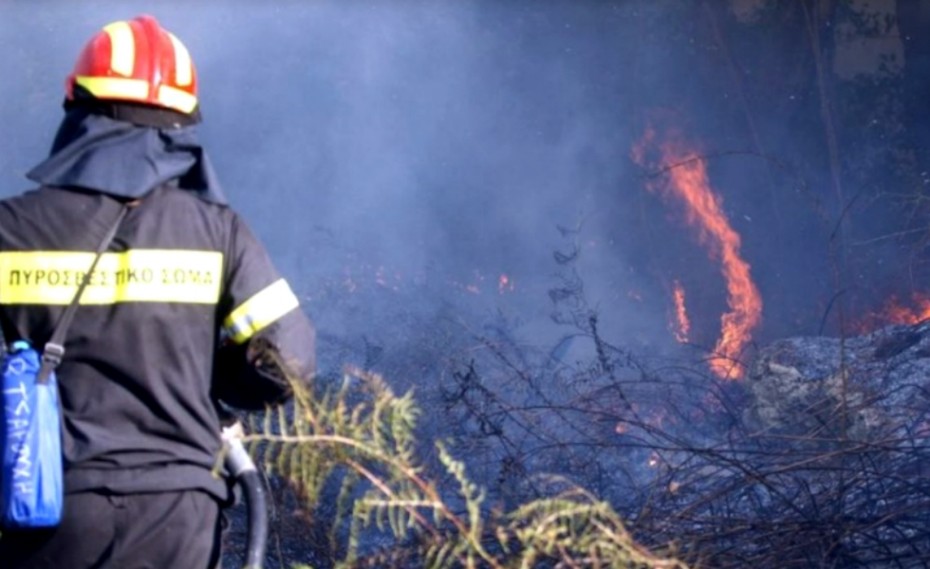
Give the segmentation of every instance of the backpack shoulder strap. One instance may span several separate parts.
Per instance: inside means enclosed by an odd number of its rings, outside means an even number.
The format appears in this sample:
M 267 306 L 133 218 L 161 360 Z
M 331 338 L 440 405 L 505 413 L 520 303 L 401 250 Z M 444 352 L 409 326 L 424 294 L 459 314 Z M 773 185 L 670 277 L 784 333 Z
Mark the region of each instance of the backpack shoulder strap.
M 57 322 L 50 338 L 43 348 L 40 367 L 37 379 L 38 383 L 43 384 L 47 382 L 52 373 L 61 362 L 65 352 L 64 345 L 65 338 L 79 304 L 82 295 L 100 258 L 112 241 L 122 221 L 129 210 L 131 205 L 121 205 L 117 217 L 99 244 L 92 262 L 79 285 L 74 297 Z

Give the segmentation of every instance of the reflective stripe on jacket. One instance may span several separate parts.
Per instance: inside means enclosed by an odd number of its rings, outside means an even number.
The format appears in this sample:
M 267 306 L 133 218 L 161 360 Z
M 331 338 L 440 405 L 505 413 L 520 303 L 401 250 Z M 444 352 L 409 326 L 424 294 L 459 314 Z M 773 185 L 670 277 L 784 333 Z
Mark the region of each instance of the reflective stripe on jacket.
M 314 372 L 313 330 L 291 289 L 274 268 L 266 252 L 237 214 L 227 207 L 201 200 L 192 193 L 165 186 L 155 189 L 130 211 L 89 281 L 67 338 L 65 358 L 57 371 L 63 404 L 66 490 L 104 489 L 119 493 L 202 488 L 225 498 L 226 485 L 211 475 L 220 445 L 216 399 L 250 409 L 281 401 L 290 393 L 286 377 L 308 381 Z M 0 320 L 7 343 L 22 337 L 41 347 L 66 305 L 70 303 L 101 239 L 117 215 L 120 204 L 111 197 L 95 192 L 42 188 L 0 202 Z

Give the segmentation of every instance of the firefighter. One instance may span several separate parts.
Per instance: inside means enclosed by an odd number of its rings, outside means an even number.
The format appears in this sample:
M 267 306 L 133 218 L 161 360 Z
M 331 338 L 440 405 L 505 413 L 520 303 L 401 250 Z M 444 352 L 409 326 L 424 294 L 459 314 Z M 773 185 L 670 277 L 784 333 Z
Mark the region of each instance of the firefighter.
M 230 499 L 229 484 L 213 474 L 221 444 L 220 408 L 258 409 L 287 400 L 295 381 L 309 382 L 314 372 L 314 332 L 287 282 L 277 272 L 262 245 L 228 203 L 193 128 L 201 120 L 195 66 L 184 44 L 149 15 L 107 25 L 88 42 L 66 82 L 65 113 L 48 157 L 26 175 L 39 187 L 0 202 L 0 323 L 7 344 L 21 338 L 42 347 L 63 310 L 70 303 L 98 244 L 125 205 L 129 210 L 91 275 L 66 338 L 64 358 L 57 372 L 63 411 L 62 438 L 65 469 L 64 518 L 54 530 L 5 531 L 0 539 L 0 565 L 4 568 L 213 568 L 219 565 L 222 509 Z

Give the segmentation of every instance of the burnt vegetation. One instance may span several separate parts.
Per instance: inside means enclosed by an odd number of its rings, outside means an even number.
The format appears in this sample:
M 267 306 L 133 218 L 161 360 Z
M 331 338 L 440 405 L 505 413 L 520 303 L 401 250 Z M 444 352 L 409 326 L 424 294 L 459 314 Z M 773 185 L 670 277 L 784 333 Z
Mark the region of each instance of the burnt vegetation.
M 280 510 L 275 559 L 309 562 L 311 567 L 580 567 L 835 568 L 920 567 L 930 564 L 930 477 L 930 396 L 922 379 L 930 368 L 930 325 L 890 326 L 859 338 L 793 338 L 759 349 L 742 381 L 720 380 L 691 358 L 647 357 L 610 343 L 598 328 L 598 313 L 585 299 L 583 281 L 576 270 L 577 250 L 556 253 L 561 275 L 551 294 L 554 318 L 566 334 L 546 350 L 520 344 L 503 318 L 470 334 L 467 348 L 448 354 L 447 371 L 429 404 L 436 410 L 425 415 L 412 395 L 396 396 L 382 377 L 356 369 L 347 369 L 339 388 L 299 394 L 295 409 L 266 416 L 251 426 L 253 451 L 282 484 L 275 488 Z
M 553 290 L 557 319 L 575 328 L 573 334 L 591 346 L 590 361 L 554 365 L 550 351 L 531 358 L 502 333 L 480 339 L 487 349 L 481 363 L 471 361 L 449 379 L 449 410 L 456 413 L 459 445 L 471 456 L 488 457 L 498 470 L 486 480 L 502 501 L 518 502 L 545 494 L 528 473 L 553 472 L 593 489 L 617 508 L 637 538 L 652 546 L 673 546 L 680 557 L 695 567 L 920 567 L 930 563 L 930 522 L 925 513 L 930 504 L 928 477 L 928 394 L 919 375 L 876 384 L 890 369 L 843 359 L 869 350 L 877 362 L 900 355 L 897 365 L 922 365 L 924 328 L 897 327 L 846 348 L 841 340 L 826 346 L 803 345 L 789 352 L 777 345 L 760 353 L 744 382 L 724 382 L 685 363 L 645 361 L 606 341 L 597 330 L 597 314 L 585 304 L 579 279 L 570 268 L 566 286 Z M 810 357 L 810 369 L 785 363 L 785 354 Z M 570 264 L 571 254 L 556 257 Z M 825 367 L 813 370 L 813 361 Z
M 561 230 L 569 245 L 555 253 L 556 281 L 547 294 L 560 336 L 549 345 L 528 345 L 517 331 L 520 323 L 502 312 L 484 320 L 456 314 L 454 303 L 417 313 L 425 292 L 390 291 L 392 305 L 412 308 L 384 313 L 331 287 L 320 296 L 334 313 L 354 314 L 375 325 L 389 320 L 409 341 L 393 342 L 372 329 L 353 339 L 322 336 L 334 360 L 360 362 L 360 367 L 330 379 L 341 387 L 303 396 L 290 414 L 268 415 L 253 425 L 253 449 L 277 478 L 278 544 L 272 562 L 305 561 L 316 567 L 510 567 L 903 568 L 930 566 L 930 397 L 930 329 L 915 316 L 905 325 L 880 328 L 882 317 L 865 315 L 891 293 L 904 298 L 926 289 L 928 221 L 925 89 L 930 44 L 920 35 L 918 3 L 899 2 L 881 18 L 855 11 L 856 3 L 749 0 L 701 3 L 689 25 L 698 45 L 710 45 L 730 109 L 739 116 L 751 144 L 741 151 L 721 149 L 700 155 L 711 167 L 711 177 L 727 177 L 735 157 L 759 161 L 761 175 L 753 183 L 753 207 L 762 202 L 771 219 L 762 245 L 747 237 L 745 246 L 767 306 L 783 312 L 765 318 L 764 345 L 753 345 L 740 361 L 747 371 L 743 380 L 723 380 L 709 372 L 707 346 L 691 345 L 673 354 L 615 343 L 604 327 L 612 308 L 594 304 L 586 287 L 579 230 Z M 665 275 L 677 256 L 663 249 L 655 230 L 658 202 L 641 199 L 642 226 L 616 235 L 643 252 L 645 272 Z M 886 53 L 863 73 L 838 70 L 846 40 L 900 34 L 905 63 Z M 796 92 L 812 98 L 785 122 L 793 140 L 790 152 L 765 143 L 767 115 L 785 111 Z M 777 57 L 747 47 L 775 37 L 790 47 Z M 795 265 L 818 267 L 775 287 L 778 272 Z M 413 396 L 397 397 L 388 384 L 413 388 Z M 769 81 L 752 82 L 748 70 L 764 70 Z M 714 305 L 706 294 L 694 304 Z

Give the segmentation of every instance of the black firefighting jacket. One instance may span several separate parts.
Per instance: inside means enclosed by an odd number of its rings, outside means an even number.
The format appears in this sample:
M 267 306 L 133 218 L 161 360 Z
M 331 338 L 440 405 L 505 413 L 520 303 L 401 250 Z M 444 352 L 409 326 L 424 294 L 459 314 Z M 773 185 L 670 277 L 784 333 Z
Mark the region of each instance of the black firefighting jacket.
M 92 489 L 121 493 L 200 488 L 225 499 L 228 485 L 211 474 L 221 445 L 217 399 L 235 407 L 256 408 L 283 400 L 290 392 L 287 378 L 308 382 L 314 371 L 314 333 L 293 292 L 273 267 L 265 251 L 237 214 L 224 205 L 211 203 L 167 184 L 153 190 L 130 210 L 92 275 L 66 338 L 64 359 L 57 372 L 63 410 L 63 449 L 66 466 L 66 493 Z M 95 192 L 45 187 L 0 202 L 0 323 L 7 342 L 25 338 L 39 348 L 49 339 L 55 322 L 72 299 L 97 247 L 123 206 L 118 198 Z

